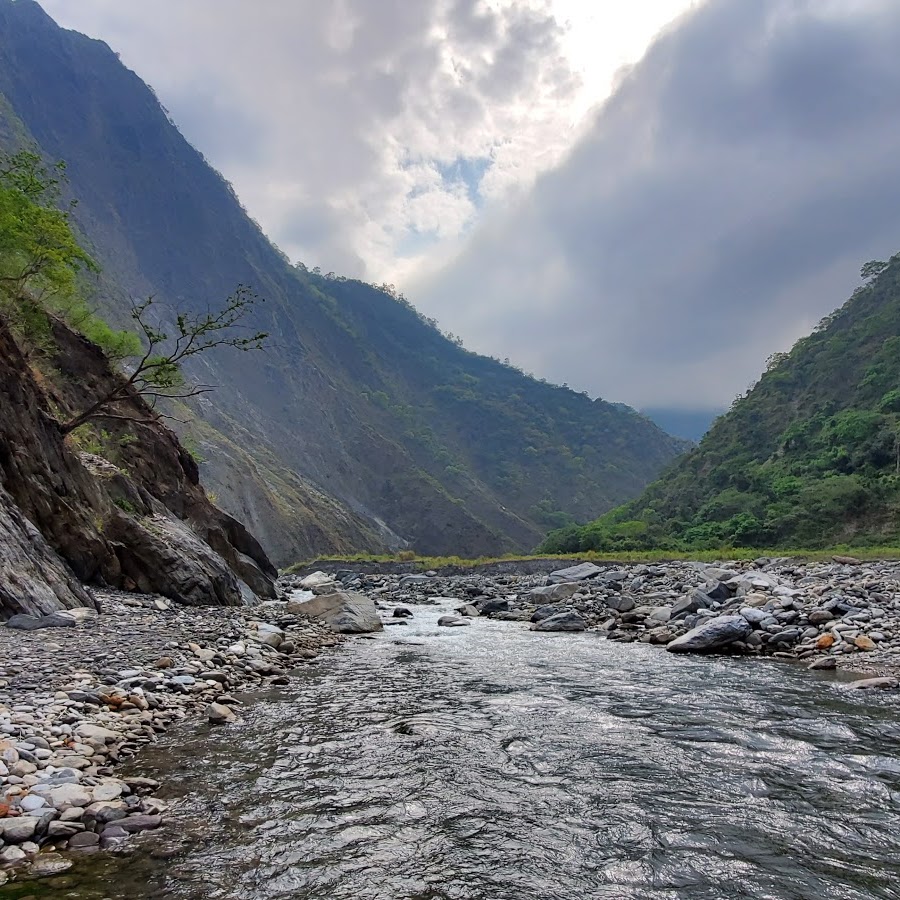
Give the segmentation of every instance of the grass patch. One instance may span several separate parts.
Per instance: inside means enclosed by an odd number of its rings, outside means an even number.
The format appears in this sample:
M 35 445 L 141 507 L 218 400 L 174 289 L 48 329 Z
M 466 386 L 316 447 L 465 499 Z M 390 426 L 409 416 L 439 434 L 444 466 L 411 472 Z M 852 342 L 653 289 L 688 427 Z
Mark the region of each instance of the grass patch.
M 390 564 L 407 563 L 422 571 L 452 567 L 471 568 L 505 562 L 530 562 L 540 560 L 557 560 L 561 562 L 588 561 L 599 563 L 635 564 L 686 561 L 713 562 L 727 560 L 753 560 L 762 556 L 787 557 L 805 562 L 830 561 L 834 555 L 852 556 L 861 560 L 900 560 L 900 548 L 876 547 L 863 549 L 841 546 L 828 549 L 801 549 L 761 550 L 753 548 L 724 548 L 691 552 L 655 551 L 634 551 L 611 553 L 589 552 L 568 554 L 508 555 L 497 557 L 464 558 L 457 556 L 410 556 L 408 551 L 396 554 L 364 554 L 327 556 L 296 563 L 282 570 L 282 574 L 292 574 L 319 565 L 332 564 Z

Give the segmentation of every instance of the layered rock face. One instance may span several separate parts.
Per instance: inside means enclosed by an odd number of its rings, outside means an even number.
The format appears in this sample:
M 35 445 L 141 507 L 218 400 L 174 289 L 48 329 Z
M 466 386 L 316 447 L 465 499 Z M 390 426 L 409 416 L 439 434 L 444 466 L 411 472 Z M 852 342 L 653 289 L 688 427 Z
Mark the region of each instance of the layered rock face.
M 56 418 L 83 407 L 118 378 L 99 349 L 56 322 L 52 338 L 56 349 L 46 361 L 52 379 L 32 368 L 4 323 L 0 320 L 0 617 L 21 613 L 36 615 L 94 604 L 79 582 L 91 582 L 140 591 L 153 591 L 177 601 L 195 605 L 237 605 L 255 596 L 273 597 L 276 572 L 256 540 L 237 521 L 214 507 L 199 484 L 196 464 L 169 430 L 155 420 L 146 405 L 136 394 L 120 410 L 130 421 L 103 422 L 117 448 L 115 461 L 80 452 L 71 438 L 65 439 Z

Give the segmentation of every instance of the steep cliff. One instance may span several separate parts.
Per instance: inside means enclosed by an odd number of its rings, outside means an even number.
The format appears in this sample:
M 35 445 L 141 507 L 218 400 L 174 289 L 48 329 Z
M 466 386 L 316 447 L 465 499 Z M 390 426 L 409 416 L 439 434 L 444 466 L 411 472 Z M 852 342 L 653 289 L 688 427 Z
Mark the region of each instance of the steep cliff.
M 238 522 L 212 505 L 199 484 L 197 467 L 174 435 L 158 422 L 141 423 L 153 417 L 141 399 L 135 395 L 122 409 L 134 422 L 118 421 L 99 431 L 89 429 L 64 439 L 58 419 L 80 409 L 121 376 L 111 370 L 103 352 L 56 320 L 52 326 L 52 346 L 37 359 L 28 359 L 0 316 L 0 616 L 21 612 L 40 614 L 94 603 L 79 581 L 157 593 L 191 605 L 238 605 L 253 595 L 273 597 L 275 571 L 257 542 Z
M 271 334 L 268 353 L 252 360 L 226 352 L 205 360 L 192 374 L 219 388 L 192 409 L 194 421 L 181 429 L 200 445 L 204 478 L 230 512 L 247 520 L 279 564 L 317 553 L 412 545 L 417 551 L 474 555 L 530 548 L 554 522 L 583 519 L 637 494 L 685 446 L 633 411 L 538 381 L 496 361 L 469 353 L 442 335 L 401 298 L 359 282 L 319 275 L 288 263 L 244 211 L 227 182 L 184 140 L 149 88 L 104 44 L 57 27 L 32 0 L 0 0 L 0 90 L 18 124 L 6 129 L 9 138 L 34 140 L 50 159 L 66 159 L 81 230 L 105 272 L 97 294 L 109 319 L 122 322 L 126 296 L 157 296 L 160 309 L 197 311 L 218 303 L 242 282 L 266 298 L 250 324 Z

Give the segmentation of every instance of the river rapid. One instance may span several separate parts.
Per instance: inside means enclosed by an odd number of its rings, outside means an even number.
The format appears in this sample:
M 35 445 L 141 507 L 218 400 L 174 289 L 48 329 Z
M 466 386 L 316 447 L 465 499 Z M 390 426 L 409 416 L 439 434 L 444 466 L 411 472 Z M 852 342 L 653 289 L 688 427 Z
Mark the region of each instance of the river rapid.
M 283 693 L 265 695 L 247 706 L 244 725 L 181 731 L 140 756 L 138 772 L 160 776 L 175 810 L 164 833 L 148 837 L 133 857 L 91 857 L 41 892 L 80 898 L 149 898 L 389 900 L 542 900 L 580 898 L 699 900 L 725 898 L 900 898 L 900 715 L 895 700 L 877 692 L 847 691 L 833 673 L 811 673 L 793 665 L 745 658 L 677 656 L 645 644 L 612 643 L 595 634 L 535 634 L 523 624 L 474 619 L 469 627 L 438 628 L 437 618 L 453 609 L 418 605 L 411 620 L 372 637 L 356 639 L 317 661 Z

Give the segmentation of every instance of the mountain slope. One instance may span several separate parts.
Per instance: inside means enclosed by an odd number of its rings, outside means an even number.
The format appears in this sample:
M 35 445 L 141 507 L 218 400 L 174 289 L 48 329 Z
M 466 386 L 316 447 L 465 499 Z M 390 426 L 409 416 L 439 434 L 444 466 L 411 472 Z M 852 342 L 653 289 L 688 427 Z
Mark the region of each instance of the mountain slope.
M 251 325 L 271 333 L 269 350 L 252 358 L 226 351 L 203 359 L 192 375 L 219 388 L 193 407 L 195 422 L 184 429 L 201 446 L 204 479 L 224 507 L 251 526 L 278 563 L 319 552 L 411 545 L 422 552 L 476 554 L 532 547 L 549 525 L 606 509 L 636 493 L 684 447 L 637 413 L 535 381 L 508 367 L 469 353 L 442 336 L 401 300 L 362 283 L 318 276 L 291 266 L 245 213 L 230 187 L 181 136 L 152 93 L 105 44 L 58 28 L 32 0 L 0 0 L 0 94 L 49 159 L 64 158 L 78 206 L 77 222 L 105 273 L 96 297 L 110 319 L 122 323 L 130 296 L 155 295 L 171 318 L 177 309 L 200 310 L 219 303 L 240 283 L 249 284 L 268 301 L 256 309 Z
M 777 355 L 757 384 L 713 425 L 696 450 L 681 459 L 638 498 L 587 526 L 554 532 L 544 544 L 545 549 L 565 550 L 660 547 L 665 548 L 710 548 L 726 545 L 766 547 L 819 547 L 845 543 L 865 545 L 900 541 L 900 254 L 878 267 L 840 310 L 825 319 L 814 333 L 798 342 L 789 354 Z

